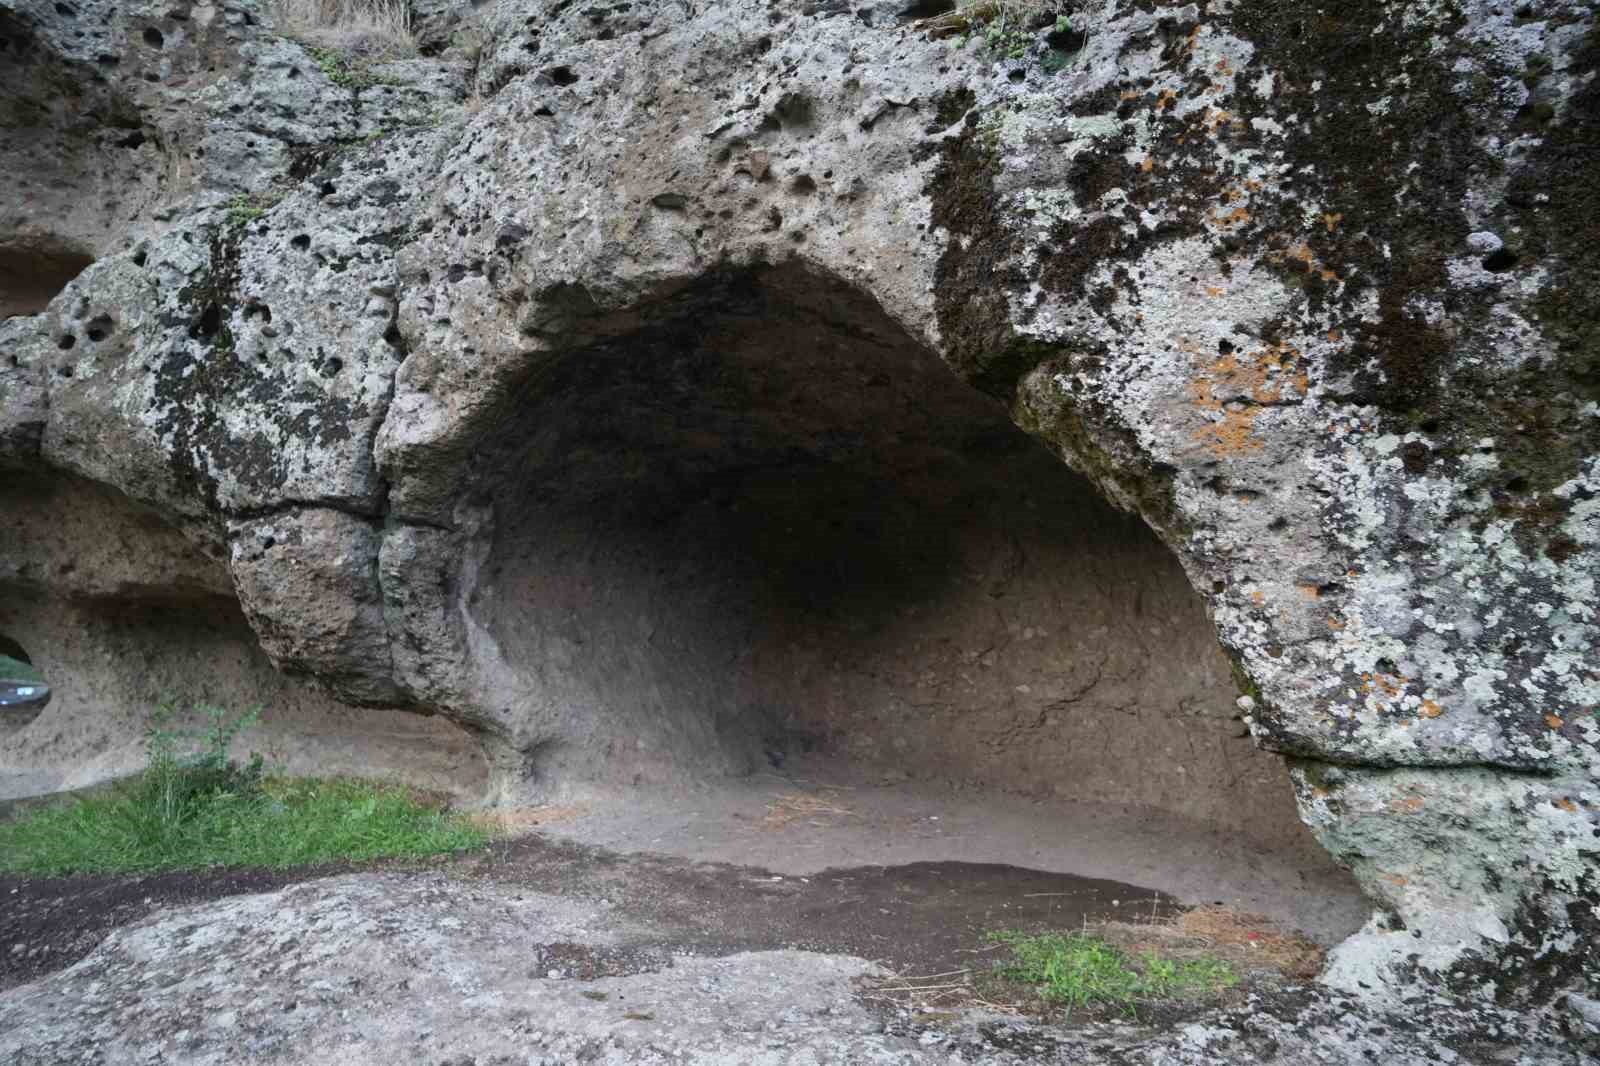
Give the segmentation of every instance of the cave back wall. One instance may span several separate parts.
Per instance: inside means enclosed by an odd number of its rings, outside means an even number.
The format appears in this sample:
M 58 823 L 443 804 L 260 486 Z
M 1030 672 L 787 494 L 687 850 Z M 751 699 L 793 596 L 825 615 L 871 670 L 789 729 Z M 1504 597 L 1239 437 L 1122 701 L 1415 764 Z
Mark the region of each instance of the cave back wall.
M 1079 801 L 1153 807 L 1279 845 L 1304 841 L 1281 763 L 1256 751 L 1240 724 L 1230 666 L 1175 558 L 1136 518 L 1117 511 L 1006 418 L 1003 406 L 962 382 L 872 303 L 836 281 L 787 268 L 710 279 L 675 297 L 673 312 L 650 326 L 562 358 L 515 391 L 484 454 L 481 491 L 492 519 L 467 610 L 491 642 L 504 697 L 552 720 L 538 769 L 561 780 L 597 776 L 666 781 L 709 767 L 747 769 L 805 752 L 836 754 L 907 777 L 978 784 Z

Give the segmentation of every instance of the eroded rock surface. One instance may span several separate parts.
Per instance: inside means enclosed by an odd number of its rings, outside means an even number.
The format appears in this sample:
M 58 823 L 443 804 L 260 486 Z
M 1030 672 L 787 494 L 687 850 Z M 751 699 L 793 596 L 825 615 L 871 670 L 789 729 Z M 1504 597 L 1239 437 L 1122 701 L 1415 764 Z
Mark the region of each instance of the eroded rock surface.
M 164 31 L 153 80 L 102 73 L 94 91 L 137 114 L 178 175 L 81 227 L 55 207 L 6 224 L 0 245 L 98 257 L 39 312 L 0 323 L 0 463 L 109 485 L 226 565 L 244 614 L 277 666 L 315 676 L 343 700 L 440 714 L 483 741 L 499 797 L 558 797 L 591 783 L 737 770 L 810 743 L 943 775 L 1186 809 L 1280 843 L 1301 831 L 1256 798 L 1283 787 L 1277 763 L 1236 742 L 1234 700 L 1258 746 L 1291 757 L 1299 815 L 1378 903 L 1379 917 L 1336 953 L 1329 979 L 1356 990 L 1420 977 L 1515 1003 L 1597 988 L 1595 826 L 1600 790 L 1595 584 L 1600 555 L 1594 171 L 1600 44 L 1589 4 L 1085 4 L 1009 58 L 977 41 L 959 49 L 880 13 L 778 11 L 756 3 L 605 9 L 505 0 L 480 12 L 430 5 L 425 58 L 351 73 L 278 36 L 255 5 L 195 8 L 181 34 Z M 37 57 L 7 73 L 7 100 L 42 101 L 51 64 L 129 55 L 147 12 L 92 4 L 106 46 L 73 36 L 58 6 L 10 2 L 3 25 Z M 65 143 L 110 104 L 95 96 L 18 112 L 33 144 Z M 1078 471 L 1052 482 L 1010 421 Z M 1107 509 L 1097 494 L 1142 517 L 1177 558 Z M 1186 784 L 1169 773 L 1184 749 L 1203 771 Z
M 0 1053 L 21 1066 L 70 1062 L 314 1063 L 336 1054 L 340 1062 L 672 1063 L 818 1063 L 861 1064 L 1058 1063 L 1079 1066 L 1232 1066 L 1240 1062 L 1354 1064 L 1513 1061 L 1531 1066 L 1576 1062 L 1595 1041 L 1578 1016 L 1564 1041 L 1533 1018 L 1485 1008 L 1475 1015 L 1441 1005 L 1422 1018 L 1369 1010 L 1353 999 L 1309 997 L 1300 989 L 1273 993 L 1234 1010 L 1208 1012 L 1165 1034 L 1132 1025 L 1094 1025 L 1067 1032 L 983 1012 L 878 1014 L 857 995 L 862 978 L 883 978 L 885 971 L 860 958 L 792 950 L 744 952 L 719 957 L 674 951 L 606 905 L 441 876 L 363 875 L 320 880 L 276 892 L 169 911 L 118 931 L 72 968 L 0 995 Z M 1493 1042 L 1466 1036 L 1493 1030 Z

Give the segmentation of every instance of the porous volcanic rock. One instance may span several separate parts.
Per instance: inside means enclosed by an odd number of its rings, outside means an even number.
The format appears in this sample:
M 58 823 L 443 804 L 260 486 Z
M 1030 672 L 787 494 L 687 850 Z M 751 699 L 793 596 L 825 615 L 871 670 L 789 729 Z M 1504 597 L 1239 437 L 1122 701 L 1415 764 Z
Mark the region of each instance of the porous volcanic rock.
M 502 797 L 554 796 L 582 781 L 726 771 L 807 743 L 985 781 L 1067 779 L 1108 800 L 1175 805 L 1203 793 L 1211 819 L 1284 841 L 1257 770 L 1196 788 L 1162 776 L 1178 756 L 1144 737 L 1222 753 L 1234 699 L 1257 746 L 1289 758 L 1300 817 L 1378 905 L 1375 919 L 1334 953 L 1327 980 L 1360 991 L 1421 979 L 1512 1003 L 1598 989 L 1600 735 L 1595 576 L 1600 572 L 1600 216 L 1593 179 L 1600 119 L 1600 35 L 1589 3 L 1086 3 L 1002 48 L 943 40 L 885 12 L 754 3 L 601 7 L 504 0 L 475 14 L 472 54 L 436 33 L 431 58 L 348 71 L 279 36 L 256 4 L 200 5 L 141 47 L 157 6 L 2 2 L 0 27 L 30 63 L 6 69 L 5 98 L 28 131 L 5 174 L 59 173 L 0 234 L 1 267 L 63 278 L 65 255 L 95 258 L 37 312 L 0 322 L 0 463 L 108 486 L 222 562 L 266 654 L 351 702 L 435 713 L 483 741 Z M 96 169 L 103 153 L 158 151 L 169 178 Z M 90 121 L 153 132 L 131 149 L 83 139 Z M 95 75 L 69 108 L 50 80 L 72 64 Z M 1018 427 L 1066 463 L 1053 480 Z M 1145 521 L 1163 546 L 1096 494 Z M 124 194 L 110 205 L 85 174 Z

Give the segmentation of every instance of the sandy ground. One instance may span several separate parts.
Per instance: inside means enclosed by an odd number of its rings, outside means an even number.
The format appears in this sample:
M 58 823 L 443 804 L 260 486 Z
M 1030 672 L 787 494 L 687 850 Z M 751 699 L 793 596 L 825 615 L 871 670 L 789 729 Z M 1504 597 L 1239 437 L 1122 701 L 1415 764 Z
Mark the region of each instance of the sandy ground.
M 544 832 L 559 838 L 621 852 L 650 852 L 697 861 L 736 863 L 787 875 L 807 875 L 831 868 L 939 862 L 994 864 L 1129 883 L 1191 904 L 1216 903 L 1267 916 L 1327 946 L 1360 927 L 1370 910 L 1352 879 L 1307 837 L 1304 848 L 1267 850 L 1241 838 L 1159 812 L 1037 800 L 995 791 L 956 791 L 936 785 L 886 779 L 883 775 L 819 760 L 691 791 L 618 796 L 530 814 Z

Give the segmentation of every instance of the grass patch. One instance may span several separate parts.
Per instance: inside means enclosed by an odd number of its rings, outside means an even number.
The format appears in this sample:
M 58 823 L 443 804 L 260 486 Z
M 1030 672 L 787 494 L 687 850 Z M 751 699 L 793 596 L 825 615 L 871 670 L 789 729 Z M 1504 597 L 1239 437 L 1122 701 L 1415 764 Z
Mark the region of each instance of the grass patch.
M 463 817 L 421 804 L 403 788 L 356 780 L 317 780 L 277 777 L 262 778 L 249 789 L 216 788 L 185 796 L 164 787 L 150 771 L 108 792 L 37 810 L 0 825 L 0 869 L 49 877 L 77 873 L 137 872 L 219 866 L 283 867 L 394 857 L 418 857 L 473 848 L 488 842 L 489 834 Z
M 38 809 L 0 825 L 0 870 L 39 875 L 129 872 L 222 866 L 283 867 L 390 857 L 417 857 L 481 846 L 490 834 L 465 818 L 426 804 L 403 788 L 353 779 L 319 780 L 267 775 L 259 754 L 242 764 L 228 758 L 233 744 L 258 718 L 258 709 L 231 717 L 221 708 L 201 706 L 185 715 L 200 726 L 181 729 L 177 710 L 161 706 L 152 713 L 146 735 L 147 767 L 138 775 L 109 789 Z
M 1084 934 L 1065 935 L 1052 933 L 1031 935 L 1014 932 L 991 933 L 991 939 L 1009 947 L 1012 959 L 997 966 L 999 976 L 1034 987 L 1041 1000 L 1067 1010 L 1102 1007 L 1133 1016 L 1141 1002 L 1210 997 L 1234 985 L 1239 978 L 1226 961 L 1209 957 L 1173 959 L 1149 952 L 1135 957 L 1100 938 Z

